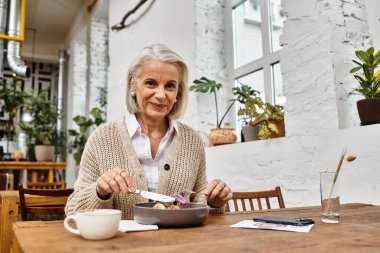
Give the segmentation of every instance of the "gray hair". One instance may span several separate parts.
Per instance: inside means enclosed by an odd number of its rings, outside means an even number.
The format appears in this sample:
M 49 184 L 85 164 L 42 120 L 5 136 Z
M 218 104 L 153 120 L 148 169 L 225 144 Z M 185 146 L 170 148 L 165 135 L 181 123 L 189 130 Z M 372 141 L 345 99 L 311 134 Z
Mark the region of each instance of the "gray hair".
M 130 113 L 136 113 L 140 111 L 135 97 L 132 97 L 130 89 L 135 77 L 138 77 L 140 73 L 139 72 L 144 63 L 150 60 L 155 59 L 168 63 L 175 65 L 179 71 L 179 84 L 177 98 L 176 96 L 177 101 L 168 115 L 170 118 L 175 119 L 179 118 L 182 114 L 186 107 L 187 99 L 188 70 L 187 66 L 181 57 L 175 52 L 166 46 L 161 44 L 153 44 L 142 49 L 142 50 L 137 57 L 132 63 L 128 71 L 126 102 L 127 108 Z

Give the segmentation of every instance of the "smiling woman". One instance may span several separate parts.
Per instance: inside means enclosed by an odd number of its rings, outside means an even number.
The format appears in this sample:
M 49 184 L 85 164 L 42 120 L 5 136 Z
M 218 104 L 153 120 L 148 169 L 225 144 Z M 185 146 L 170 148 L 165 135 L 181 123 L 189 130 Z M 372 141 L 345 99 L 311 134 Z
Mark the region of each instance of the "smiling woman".
M 206 178 L 205 155 L 202 140 L 195 130 L 175 120 L 182 114 L 186 104 L 187 90 L 187 66 L 179 55 L 164 45 L 157 44 L 144 48 L 129 69 L 127 85 L 127 107 L 128 111 L 123 119 L 105 124 L 96 129 L 88 140 L 81 160 L 79 176 L 75 185 L 73 195 L 69 198 L 66 210 L 66 214 L 71 214 L 81 209 L 108 208 L 121 209 L 124 219 L 132 219 L 134 204 L 148 201 L 138 194 L 134 194 L 136 189 L 155 192 L 166 195 L 172 195 L 180 192 L 191 191 L 195 192 L 193 198 L 187 197 L 187 201 L 210 205 L 212 212 L 223 212 L 225 203 L 232 197 L 231 189 L 223 182 L 217 179 L 207 184 Z
M 135 92 L 135 97 L 137 100 L 137 105 L 141 105 L 138 121 L 145 121 L 150 118 L 153 119 L 161 119 L 171 112 L 172 109 L 177 100 L 179 77 L 179 71 L 176 66 L 169 63 L 162 62 L 158 60 L 151 60 L 146 62 L 142 68 L 139 77 L 135 78 L 131 77 L 131 92 Z M 162 132 L 158 135 L 161 136 Z

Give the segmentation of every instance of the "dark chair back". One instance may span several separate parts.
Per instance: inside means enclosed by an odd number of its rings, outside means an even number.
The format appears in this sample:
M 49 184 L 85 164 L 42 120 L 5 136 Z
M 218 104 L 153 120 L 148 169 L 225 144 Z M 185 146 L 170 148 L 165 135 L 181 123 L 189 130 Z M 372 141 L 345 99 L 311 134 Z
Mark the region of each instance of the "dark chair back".
M 285 208 L 285 206 L 281 190 L 281 189 L 278 185 L 275 189 L 271 190 L 252 192 L 233 192 L 233 196 L 231 200 L 226 204 L 225 211 L 227 212 L 231 212 L 230 204 L 232 204 L 233 202 L 234 212 L 244 211 L 257 210 L 263 210 L 263 205 L 262 200 L 265 200 L 266 209 L 272 209 L 270 202 L 270 198 L 277 198 L 279 208 Z M 255 206 L 254 199 L 256 203 L 257 201 L 257 206 Z
M 65 205 L 59 204 L 54 203 L 54 198 L 61 197 L 66 197 L 70 196 L 74 189 L 34 189 L 24 188 L 20 183 L 19 188 L 20 205 L 22 221 L 33 220 L 61 220 L 65 218 L 65 213 L 64 211 Z M 31 205 L 27 205 L 25 195 L 26 194 L 46 197 L 46 204 Z

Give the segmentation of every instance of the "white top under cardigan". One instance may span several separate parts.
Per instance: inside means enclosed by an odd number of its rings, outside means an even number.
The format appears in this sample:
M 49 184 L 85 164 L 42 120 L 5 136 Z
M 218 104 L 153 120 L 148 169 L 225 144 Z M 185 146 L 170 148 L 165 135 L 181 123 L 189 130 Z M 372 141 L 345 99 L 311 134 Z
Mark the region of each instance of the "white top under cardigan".
M 134 114 L 127 112 L 125 119 L 125 123 L 134 149 L 144 171 L 146 177 L 148 181 L 148 190 L 155 192 L 157 188 L 159 175 L 159 169 L 165 160 L 165 154 L 172 141 L 176 130 L 178 134 L 178 130 L 177 123 L 173 120 L 169 119 L 169 127 L 166 133 L 159 143 L 158 151 L 154 160 L 151 153 L 150 144 L 150 140 L 148 136 L 143 132 L 141 127 Z

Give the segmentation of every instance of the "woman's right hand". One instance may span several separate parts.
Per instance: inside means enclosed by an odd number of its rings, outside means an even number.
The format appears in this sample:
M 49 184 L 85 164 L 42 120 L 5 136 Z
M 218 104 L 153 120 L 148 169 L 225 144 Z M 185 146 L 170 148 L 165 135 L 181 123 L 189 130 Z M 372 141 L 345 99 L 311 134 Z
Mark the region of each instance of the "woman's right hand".
M 126 197 L 131 192 L 135 192 L 135 186 L 133 182 L 131 177 L 127 173 L 127 172 L 119 168 L 115 168 L 108 171 L 102 175 L 97 179 L 97 185 L 96 189 L 97 193 L 100 198 L 105 198 L 109 197 L 109 195 L 113 193 L 118 194 L 123 193 Z

